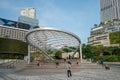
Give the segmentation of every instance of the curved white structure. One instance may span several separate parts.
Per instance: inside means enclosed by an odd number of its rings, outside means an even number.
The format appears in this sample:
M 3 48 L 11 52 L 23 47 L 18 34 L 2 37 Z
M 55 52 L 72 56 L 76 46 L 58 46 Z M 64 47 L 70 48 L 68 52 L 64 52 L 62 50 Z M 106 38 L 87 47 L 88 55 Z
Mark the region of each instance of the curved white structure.
M 45 55 L 49 57 L 49 56 L 46 51 L 48 49 L 56 49 L 67 46 L 74 47 L 76 47 L 78 50 L 79 46 L 80 48 L 81 42 L 78 36 L 70 32 L 62 30 L 51 28 L 41 27 L 43 28 L 38 28 L 31 31 L 26 35 L 26 41 L 31 45 L 37 48 L 43 52 L 44 52 Z M 81 55 L 82 57 L 82 54 L 80 51 Z M 81 52 L 81 47 L 80 50 Z

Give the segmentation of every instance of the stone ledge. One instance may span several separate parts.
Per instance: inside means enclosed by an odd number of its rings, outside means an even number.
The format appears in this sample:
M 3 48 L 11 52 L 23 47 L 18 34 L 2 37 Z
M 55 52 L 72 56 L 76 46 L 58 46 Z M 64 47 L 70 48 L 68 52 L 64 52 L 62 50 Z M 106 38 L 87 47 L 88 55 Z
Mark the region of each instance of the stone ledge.
M 104 64 L 120 64 L 120 62 L 104 62 Z

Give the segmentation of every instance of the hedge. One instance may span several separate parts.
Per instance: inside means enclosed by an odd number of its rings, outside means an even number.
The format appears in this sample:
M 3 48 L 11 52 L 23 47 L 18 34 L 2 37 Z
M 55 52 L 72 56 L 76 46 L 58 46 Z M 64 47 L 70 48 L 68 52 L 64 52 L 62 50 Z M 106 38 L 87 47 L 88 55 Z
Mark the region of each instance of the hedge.
M 120 32 L 114 32 L 109 34 L 110 44 L 120 44 Z
M 104 59 L 108 62 L 120 62 L 120 56 L 114 55 L 107 55 L 105 56 L 97 56 L 93 58 L 94 61 L 98 61 L 99 60 Z

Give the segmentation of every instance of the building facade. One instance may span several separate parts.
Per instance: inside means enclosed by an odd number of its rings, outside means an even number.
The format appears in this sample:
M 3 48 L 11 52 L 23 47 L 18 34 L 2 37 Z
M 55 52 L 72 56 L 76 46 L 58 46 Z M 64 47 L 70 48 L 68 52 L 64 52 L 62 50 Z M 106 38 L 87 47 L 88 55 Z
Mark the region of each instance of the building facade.
M 20 40 L 24 42 L 26 42 L 25 37 L 25 36 L 28 32 L 28 30 L 18 28 L 5 26 L 1 25 L 0 26 L 0 38 L 8 38 L 13 39 Z
M 109 38 L 108 36 L 110 35 L 106 32 L 105 32 L 103 27 L 102 26 L 100 27 L 95 27 L 91 29 L 91 34 L 90 32 L 91 35 L 88 39 L 88 44 L 93 46 L 97 45 L 101 45 L 108 46 L 110 45 Z
M 36 12 L 35 8 L 23 8 L 25 9 L 21 9 L 20 14 L 20 16 L 18 18 L 18 22 L 29 24 L 31 26 L 30 29 L 38 28 L 39 26 L 38 27 L 39 22 L 36 18 Z
M 26 34 L 30 31 L 29 30 L 23 29 L 12 27 L 1 25 L 0 26 L 0 38 L 5 38 L 19 40 L 25 42 L 26 42 L 25 38 Z M 37 49 L 32 46 L 30 46 L 30 52 L 33 52 L 37 50 Z
M 88 44 L 93 46 L 97 45 L 110 46 L 119 46 L 119 44 L 110 44 L 109 34 L 115 32 L 120 32 L 120 0 L 100 0 L 100 11 L 101 21 L 99 25 L 93 27 L 90 32 L 90 37 L 88 39 Z
M 103 22 L 114 19 L 120 19 L 120 0 L 100 0 L 100 10 L 101 22 Z
M 103 24 L 96 27 L 93 27 L 90 32 L 90 37 L 88 39 L 88 44 L 93 46 L 97 45 L 110 46 L 119 46 L 119 44 L 110 44 L 109 35 L 111 33 L 116 32 L 120 32 L 120 20 L 111 20 L 113 21 L 109 22 Z
M 29 24 L 24 23 L 10 20 L 6 19 L 0 18 L 0 38 L 5 38 L 19 40 L 25 42 L 26 42 L 25 37 L 26 35 L 29 31 L 31 27 L 31 25 Z M 30 46 L 30 52 L 33 52 L 37 50 L 37 49 L 32 46 Z

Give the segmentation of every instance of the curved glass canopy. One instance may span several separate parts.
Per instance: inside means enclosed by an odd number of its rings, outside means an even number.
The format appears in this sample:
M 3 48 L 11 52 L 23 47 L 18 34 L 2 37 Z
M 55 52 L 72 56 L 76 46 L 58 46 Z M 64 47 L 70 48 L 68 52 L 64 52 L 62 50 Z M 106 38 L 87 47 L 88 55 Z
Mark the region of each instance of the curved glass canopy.
M 31 45 L 35 47 L 44 52 L 44 54 L 48 56 L 49 58 L 49 56 L 46 51 L 46 50 L 51 49 L 59 49 L 67 46 L 68 47 L 74 47 L 78 49 L 81 43 L 81 42 L 78 36 L 73 33 L 66 31 L 52 28 L 42 27 L 43 28 L 38 28 L 31 31 L 26 35 L 26 41 Z

